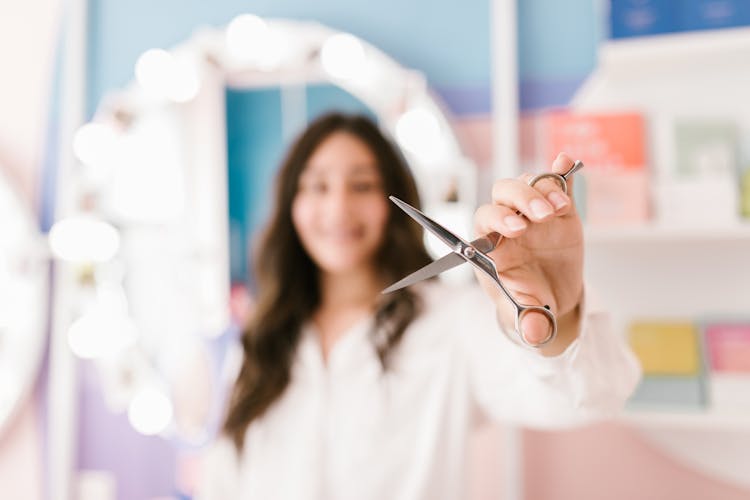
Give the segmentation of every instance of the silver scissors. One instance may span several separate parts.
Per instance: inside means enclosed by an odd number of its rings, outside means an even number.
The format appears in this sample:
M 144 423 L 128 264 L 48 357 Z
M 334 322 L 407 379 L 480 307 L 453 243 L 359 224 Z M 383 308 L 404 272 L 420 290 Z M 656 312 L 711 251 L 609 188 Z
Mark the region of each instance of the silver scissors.
M 502 282 L 494 262 L 487 254 L 496 248 L 504 237 L 496 232 L 488 234 L 469 243 L 430 218 L 417 209 L 395 197 L 390 195 L 389 199 L 426 229 L 436 236 L 451 248 L 452 252 L 416 271 L 385 289 L 382 293 L 389 293 L 434 276 L 465 262 L 469 262 L 492 279 L 515 308 L 515 328 L 523 344 L 533 347 L 539 347 L 553 340 L 557 333 L 557 322 L 548 305 L 540 306 L 521 304 L 515 299 Z M 548 336 L 538 344 L 529 343 L 522 332 L 521 319 L 530 312 L 540 313 L 546 317 L 550 326 Z M 567 177 L 584 167 L 582 161 L 577 161 L 564 175 L 549 172 L 536 175 L 528 180 L 528 185 L 533 186 L 540 181 L 548 178 L 557 181 L 564 193 L 568 193 Z

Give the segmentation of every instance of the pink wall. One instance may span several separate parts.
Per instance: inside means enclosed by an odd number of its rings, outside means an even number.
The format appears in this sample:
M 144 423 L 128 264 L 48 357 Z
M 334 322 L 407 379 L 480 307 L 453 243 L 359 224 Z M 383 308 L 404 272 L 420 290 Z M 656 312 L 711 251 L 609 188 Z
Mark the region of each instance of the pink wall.
M 36 404 L 30 398 L 13 418 L 9 425 L 0 436 L 0 497 L 10 499 L 37 500 L 42 499 L 43 472 L 41 451 L 42 447 Z
M 526 500 L 704 500 L 708 499 L 733 500 L 748 500 L 750 492 L 721 482 L 676 462 L 663 454 L 635 431 L 617 424 L 602 424 L 579 430 L 552 433 L 532 431 L 525 431 L 525 456 L 524 463 Z
M 750 491 L 723 482 L 677 462 L 639 435 L 637 431 L 618 424 L 600 424 L 583 429 L 561 432 L 523 431 L 524 500 L 749 500 Z M 489 426 L 475 434 L 471 456 L 470 500 L 504 500 L 504 466 L 503 435 L 500 426 Z
M 453 122 L 453 127 L 457 137 L 466 155 L 473 160 L 476 165 L 481 169 L 490 168 L 492 161 L 492 120 L 490 116 L 472 116 L 455 118 Z
M 501 426 L 495 425 L 488 425 L 475 433 L 470 444 L 471 448 L 469 456 L 469 500 L 502 500 L 504 496 L 504 472 L 507 465 L 505 461 L 505 453 L 503 448 L 504 438 Z

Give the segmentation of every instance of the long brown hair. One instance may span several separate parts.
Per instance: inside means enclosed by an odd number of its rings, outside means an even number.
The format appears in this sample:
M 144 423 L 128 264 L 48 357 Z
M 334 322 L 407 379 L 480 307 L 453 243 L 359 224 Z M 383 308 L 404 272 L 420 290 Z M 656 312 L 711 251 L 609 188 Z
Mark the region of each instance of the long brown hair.
M 277 176 L 275 190 L 275 206 L 257 251 L 254 268 L 258 294 L 254 314 L 242 333 L 244 360 L 234 388 L 224 426 L 224 432 L 241 448 L 248 425 L 266 411 L 283 393 L 291 379 L 291 365 L 302 327 L 319 305 L 320 295 L 317 267 L 302 246 L 292 224 L 291 207 L 298 188 L 299 178 L 312 154 L 325 139 L 335 132 L 350 133 L 365 143 L 373 153 L 382 178 L 384 191 L 418 207 L 419 197 L 415 181 L 401 153 L 366 116 L 331 113 L 322 116 L 310 124 L 291 146 Z M 394 281 L 431 261 L 424 247 L 422 228 L 391 206 L 386 225 L 384 240 L 375 258 L 385 283 Z M 419 314 L 420 304 L 417 296 L 407 288 L 382 297 L 375 313 L 375 325 L 371 338 L 383 368 L 387 369 L 389 358 L 410 322 Z

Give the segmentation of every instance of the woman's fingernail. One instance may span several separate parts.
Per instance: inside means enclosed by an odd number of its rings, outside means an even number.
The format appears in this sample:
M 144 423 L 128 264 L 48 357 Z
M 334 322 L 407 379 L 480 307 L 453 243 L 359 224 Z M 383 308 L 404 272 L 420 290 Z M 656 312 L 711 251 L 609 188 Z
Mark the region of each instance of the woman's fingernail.
M 561 193 L 557 191 L 552 191 L 547 197 L 548 199 L 556 209 L 560 209 L 568 205 L 568 202 L 565 196 Z
M 512 230 L 520 230 L 526 228 L 526 222 L 520 217 L 516 215 L 509 215 L 504 218 L 504 222 L 506 226 Z
M 530 208 L 535 217 L 542 219 L 552 214 L 553 211 L 550 205 L 541 199 L 535 198 L 530 203 Z

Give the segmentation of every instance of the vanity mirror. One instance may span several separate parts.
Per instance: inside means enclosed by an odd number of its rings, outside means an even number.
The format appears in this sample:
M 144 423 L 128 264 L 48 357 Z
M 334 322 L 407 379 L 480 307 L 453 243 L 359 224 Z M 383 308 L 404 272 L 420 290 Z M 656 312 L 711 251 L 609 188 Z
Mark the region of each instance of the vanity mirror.
M 11 424 L 14 415 L 32 391 L 41 363 L 45 344 L 48 297 L 48 270 L 44 240 L 39 231 L 37 222 L 31 209 L 19 195 L 0 166 L 0 227 L 2 231 L 0 238 L 0 434 Z
M 458 229 L 468 231 L 475 200 L 475 166 L 462 153 L 448 117 L 420 73 L 403 67 L 376 48 L 351 35 L 308 22 L 263 19 L 242 14 L 223 29 L 204 29 L 171 50 L 153 49 L 142 54 L 135 67 L 135 81 L 125 89 L 109 93 L 99 105 L 93 119 L 76 132 L 75 150 L 81 168 L 75 181 L 83 211 L 117 231 L 119 250 L 109 261 L 98 263 L 90 281 L 78 285 L 77 290 L 106 300 L 95 307 L 119 311 L 116 327 L 108 330 L 123 333 L 103 352 L 84 348 L 78 353 L 95 360 L 109 406 L 116 412 L 127 411 L 131 424 L 139 431 L 197 445 L 209 438 L 220 421 L 224 394 L 237 362 L 234 339 L 252 287 L 243 281 L 253 231 L 263 220 L 264 201 L 279 156 L 290 140 L 316 114 L 331 108 L 362 112 L 373 115 L 409 158 L 428 210 L 441 212 Z M 95 335 L 80 335 L 94 342 Z

